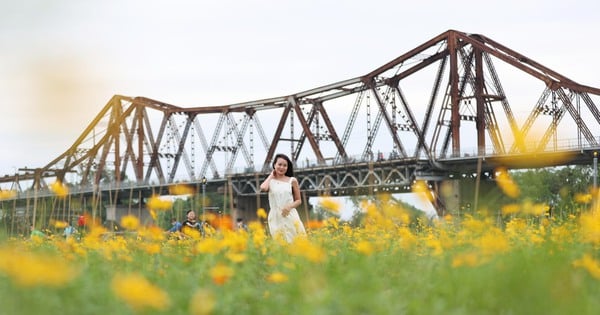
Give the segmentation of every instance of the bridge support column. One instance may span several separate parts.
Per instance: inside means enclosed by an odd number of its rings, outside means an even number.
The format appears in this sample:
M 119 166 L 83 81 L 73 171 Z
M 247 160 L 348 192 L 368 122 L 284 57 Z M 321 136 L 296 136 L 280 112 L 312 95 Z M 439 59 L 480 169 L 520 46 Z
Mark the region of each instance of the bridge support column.
M 247 222 L 253 221 L 258 219 L 256 212 L 258 208 L 263 208 L 268 212 L 268 201 L 267 194 L 261 194 L 254 196 L 242 195 L 238 195 L 236 198 L 237 204 L 236 202 L 237 207 L 236 212 L 233 219 L 242 218 Z
M 458 208 L 460 201 L 460 193 L 459 184 L 457 180 L 445 180 L 443 181 L 436 181 L 432 182 L 432 186 L 431 191 L 433 197 L 432 200 L 432 204 L 436 211 L 439 217 L 443 217 L 449 214 L 453 214 L 453 209 Z
M 496 182 L 487 178 L 480 179 L 478 184 L 476 178 L 464 178 L 456 180 L 447 180 L 436 182 L 433 186 L 433 192 L 434 197 L 433 204 L 439 216 L 449 215 L 456 216 L 462 216 L 466 214 L 485 214 L 489 215 L 494 214 L 500 211 L 498 203 L 503 197 L 502 191 L 497 187 Z

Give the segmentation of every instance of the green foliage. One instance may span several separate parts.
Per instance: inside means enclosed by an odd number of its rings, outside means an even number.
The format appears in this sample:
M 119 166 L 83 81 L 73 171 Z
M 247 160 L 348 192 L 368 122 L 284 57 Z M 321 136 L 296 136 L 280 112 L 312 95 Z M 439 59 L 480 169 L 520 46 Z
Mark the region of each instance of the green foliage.
M 394 234 L 394 230 L 353 229 L 351 233 L 335 228 L 311 232 L 310 241 L 323 250 L 323 259 L 315 261 L 304 253 L 313 251 L 313 246 L 294 253 L 293 248 L 300 245 L 286 246 L 267 239 L 264 244 L 256 246 L 252 237 L 244 238 L 244 261 L 236 263 L 228 260 L 227 246 L 241 239 L 218 236 L 214 239 L 224 251 L 213 253 L 198 253 L 198 242 L 167 240 L 161 244 L 160 253 L 147 253 L 147 243 L 134 236 L 108 239 L 89 247 L 89 243 L 56 246 L 52 243 L 22 244 L 23 249 L 38 255 L 55 254 L 68 255 L 70 265 L 79 273 L 73 280 L 55 288 L 38 285 L 29 287 L 20 286 L 6 273 L 0 271 L 0 303 L 3 314 L 190 314 L 189 303 L 208 303 L 194 299 L 194 293 L 204 290 L 213 293 L 215 308 L 211 314 L 513 314 L 595 314 L 600 306 L 598 281 L 584 269 L 573 267 L 573 262 L 587 252 L 593 252 L 593 246 L 546 237 L 545 242 L 533 244 L 524 240 L 513 240 L 511 250 L 489 254 L 477 264 L 456 265 L 456 259 L 475 250 L 467 245 L 470 239 L 484 241 L 490 238 L 478 238 L 478 234 L 494 228 L 476 230 L 472 224 L 470 229 L 456 230 L 448 229 L 413 231 L 416 242 L 413 247 L 401 247 L 404 235 Z M 168 295 L 170 302 L 165 310 L 148 310 L 134 312 L 113 289 L 113 280 L 132 273 L 139 274 Z M 218 264 L 228 265 L 233 271 L 231 277 L 223 284 L 214 283 L 211 269 Z M 443 252 L 436 252 L 431 245 L 431 240 L 450 235 L 455 239 L 446 239 Z M 275 271 L 286 275 L 287 281 L 276 283 L 267 280 Z M 374 251 L 367 254 L 356 249 L 358 243 L 374 244 Z M 524 232 L 540 231 L 536 226 L 529 226 Z M 43 269 L 41 265 L 31 264 L 28 268 Z
M 587 166 L 565 166 L 567 167 L 553 168 L 533 169 L 529 170 L 512 172 L 513 178 L 519 188 L 521 193 L 517 202 L 522 202 L 529 201 L 548 205 L 553 215 L 563 218 L 571 214 L 577 214 L 587 207 L 586 205 L 576 202 L 575 197 L 578 194 L 585 194 L 590 193 L 593 179 L 591 167 Z

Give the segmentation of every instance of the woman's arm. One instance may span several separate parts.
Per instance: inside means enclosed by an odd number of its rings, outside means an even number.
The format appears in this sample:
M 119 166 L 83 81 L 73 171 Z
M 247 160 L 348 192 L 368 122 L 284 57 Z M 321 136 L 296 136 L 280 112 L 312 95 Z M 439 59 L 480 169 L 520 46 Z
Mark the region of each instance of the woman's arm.
M 285 218 L 288 215 L 291 210 L 291 209 L 299 207 L 302 203 L 301 199 L 301 195 L 298 182 L 296 178 L 292 178 L 292 190 L 293 200 L 295 200 L 291 203 L 286 205 L 282 210 L 282 214 Z
M 268 191 L 269 189 L 269 184 L 274 175 L 274 171 L 269 174 L 269 175 L 263 182 L 260 186 L 260 190 L 263 191 Z

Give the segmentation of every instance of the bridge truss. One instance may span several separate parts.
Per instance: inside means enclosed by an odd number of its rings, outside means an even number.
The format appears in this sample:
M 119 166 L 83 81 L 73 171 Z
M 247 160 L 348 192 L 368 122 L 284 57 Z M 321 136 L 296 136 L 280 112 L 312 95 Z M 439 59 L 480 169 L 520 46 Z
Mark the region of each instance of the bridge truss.
M 142 97 L 113 96 L 70 147 L 62 154 L 43 166 L 0 177 L 1 189 L 47 189 L 50 183 L 58 181 L 76 186 L 100 186 L 104 183 L 120 183 L 130 185 L 166 185 L 177 182 L 222 181 L 229 177 L 249 178 L 246 182 L 238 181 L 234 186 L 237 193 L 249 193 L 249 187 L 256 189 L 252 174 L 263 174 L 269 170 L 273 156 L 280 152 L 289 154 L 298 170 L 329 168 L 337 172 L 339 190 L 345 185 L 359 187 L 369 182 L 368 176 L 352 176 L 353 167 L 376 161 L 394 161 L 399 185 L 409 184 L 421 174 L 449 173 L 476 157 L 507 157 L 526 154 L 598 148 L 600 116 L 597 106 L 600 89 L 580 84 L 485 36 L 448 30 L 365 75 L 289 95 L 228 105 L 185 108 Z M 306 188 L 322 189 L 325 177 L 313 178 L 306 172 Z

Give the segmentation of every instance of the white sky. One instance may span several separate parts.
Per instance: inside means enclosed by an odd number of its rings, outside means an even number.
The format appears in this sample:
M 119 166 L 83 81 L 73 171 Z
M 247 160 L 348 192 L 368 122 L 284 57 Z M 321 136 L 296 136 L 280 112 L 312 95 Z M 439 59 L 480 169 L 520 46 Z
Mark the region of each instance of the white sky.
M 281 1 L 231 0 L 207 1 L 133 1 L 1 0 L 0 5 L 0 127 L 2 143 L 0 147 L 0 174 L 13 174 L 18 167 L 42 167 L 67 149 L 92 119 L 114 94 L 148 97 L 183 107 L 228 104 L 290 94 L 363 75 L 449 29 L 483 34 L 582 84 L 600 87 L 600 65 L 598 36 L 600 1 L 437 1 L 359 0 L 332 1 L 324 0 Z

